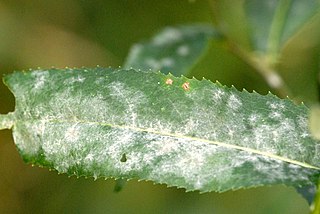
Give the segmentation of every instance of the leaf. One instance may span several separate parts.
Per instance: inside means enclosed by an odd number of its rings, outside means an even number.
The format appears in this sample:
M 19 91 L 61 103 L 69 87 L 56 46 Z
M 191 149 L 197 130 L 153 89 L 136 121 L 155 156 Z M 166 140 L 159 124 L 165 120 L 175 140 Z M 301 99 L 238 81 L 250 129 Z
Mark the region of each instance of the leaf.
M 320 115 L 320 106 L 318 105 L 316 105 L 311 107 L 309 115 L 309 125 L 310 131 L 313 137 L 316 139 L 320 140 L 320 119 L 319 121 Z
M 255 49 L 272 57 L 276 57 L 275 55 L 280 51 L 281 47 L 303 27 L 319 10 L 319 1 L 315 0 L 303 0 L 305 1 L 297 0 L 247 0 L 245 3 L 245 9 L 248 15 L 248 19 L 251 25 L 252 38 Z
M 158 72 L 144 72 L 132 70 L 117 70 L 100 68 L 84 69 L 62 69 L 39 70 L 27 73 L 17 72 L 5 77 L 5 82 L 16 97 L 15 112 L 1 118 L 0 124 L 8 120 L 10 125 L 5 125 L 0 128 L 13 127 L 14 140 L 23 159 L 28 163 L 46 167 L 71 175 L 99 178 L 98 177 L 148 180 L 173 186 L 182 187 L 188 191 L 197 190 L 202 192 L 213 191 L 220 191 L 281 183 L 294 186 L 312 185 L 319 178 L 320 166 L 319 143 L 311 138 L 308 132 L 307 117 L 307 108 L 302 105 L 295 105 L 291 101 L 280 99 L 270 94 L 263 96 L 256 93 L 241 92 L 206 80 L 199 81 L 195 79 L 180 78 Z
M 131 49 L 124 65 L 125 68 L 133 68 L 135 69 L 159 71 L 160 70 L 164 73 L 170 72 L 176 75 L 187 74 L 205 51 L 208 46 L 210 39 L 216 38 L 220 37 L 213 27 L 209 25 L 200 24 L 196 25 L 175 27 L 168 27 L 159 33 L 154 37 L 150 41 L 134 45 Z
M 309 205 L 311 205 L 315 198 L 316 192 L 317 192 L 316 187 L 316 185 L 309 185 L 311 186 L 306 186 L 298 188 L 296 188 L 297 192 L 307 201 Z

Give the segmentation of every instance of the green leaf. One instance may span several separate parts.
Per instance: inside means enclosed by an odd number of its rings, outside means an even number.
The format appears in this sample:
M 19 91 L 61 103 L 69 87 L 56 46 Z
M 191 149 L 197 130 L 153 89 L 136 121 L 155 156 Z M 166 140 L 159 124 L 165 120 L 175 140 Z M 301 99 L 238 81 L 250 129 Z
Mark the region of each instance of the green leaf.
M 262 0 L 247 0 L 245 3 L 245 9 L 248 15 L 248 19 L 251 25 L 252 39 L 256 50 L 266 54 L 272 58 L 276 58 L 278 53 L 283 45 L 303 27 L 319 10 L 319 1 L 315 0 Z
M 124 65 L 125 68 L 131 68 L 145 70 L 161 71 L 165 73 L 171 72 L 175 75 L 188 74 L 192 67 L 205 51 L 211 38 L 219 38 L 219 36 L 212 26 L 201 24 L 196 25 L 173 27 L 168 27 L 161 31 L 154 37 L 150 41 L 134 45 L 131 49 Z
M 316 192 L 317 192 L 316 189 L 316 185 L 309 185 L 311 186 L 306 186 L 298 188 L 296 188 L 297 192 L 307 201 L 309 205 L 311 205 L 315 198 Z
M 310 131 L 313 137 L 316 139 L 320 140 L 320 119 L 319 121 L 320 115 L 320 106 L 318 105 L 316 105 L 311 107 L 309 115 L 309 125 Z
M 13 137 L 20 153 L 26 162 L 55 169 L 60 173 L 71 175 L 99 178 L 99 177 L 150 180 L 156 183 L 164 183 L 170 186 L 184 187 L 187 191 L 198 190 L 202 192 L 213 191 L 220 191 L 281 183 L 296 186 L 311 185 L 319 178 L 320 166 L 319 143 L 311 138 L 308 132 L 307 109 L 304 105 L 295 105 L 291 101 L 280 99 L 270 94 L 263 96 L 256 93 L 240 92 L 234 88 L 230 88 L 205 80 L 188 79 L 184 77 L 176 77 L 158 72 L 144 72 L 132 70 L 117 70 L 100 68 L 89 69 L 40 70 L 26 73 L 18 72 L 5 77 L 5 82 L 16 97 L 15 112 L 0 118 L 13 124 Z

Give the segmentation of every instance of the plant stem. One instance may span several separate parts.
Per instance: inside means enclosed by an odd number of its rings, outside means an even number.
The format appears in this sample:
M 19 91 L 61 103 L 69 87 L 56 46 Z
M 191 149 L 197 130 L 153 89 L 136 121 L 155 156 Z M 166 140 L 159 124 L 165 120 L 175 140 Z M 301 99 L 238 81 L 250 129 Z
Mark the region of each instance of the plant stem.
M 311 214 L 319 214 L 320 212 L 320 183 L 319 181 L 317 188 L 316 196 L 313 202 L 313 203 L 310 208 L 311 212 Z
M 212 13 L 211 13 L 214 24 L 220 33 L 225 36 L 226 40 L 227 48 L 236 56 L 253 68 L 264 78 L 268 85 L 282 97 L 291 96 L 291 93 L 289 89 L 282 78 L 274 68 L 278 60 L 279 54 L 279 46 L 281 38 L 283 28 L 284 28 L 286 18 L 291 4 L 291 0 L 281 0 L 277 9 L 276 10 L 272 23 L 269 35 L 267 47 L 267 51 L 264 56 L 260 57 L 253 53 L 244 50 L 231 40 L 225 32 L 220 28 L 219 23 L 220 22 L 218 14 L 219 13 L 218 8 L 217 2 L 214 0 L 209 0 L 209 4 L 211 8 Z
M 280 75 L 273 68 L 274 65 L 269 63 L 261 58 L 259 58 L 253 54 L 251 54 L 247 51 L 243 50 L 235 44 L 234 44 L 229 40 L 228 42 L 227 40 L 228 46 L 230 51 L 253 68 L 259 73 L 263 76 L 269 86 L 278 93 L 281 97 L 291 96 L 291 93 L 289 89 L 285 83 Z
M 0 115 L 0 130 L 7 129 L 11 129 L 14 124 L 14 116 L 13 112 L 11 112 L 5 115 L 1 114 Z
M 268 39 L 267 44 L 267 52 L 266 54 L 268 58 L 268 64 L 274 64 L 277 62 L 279 50 L 279 46 L 281 42 L 281 38 L 285 24 L 286 20 L 292 1 L 290 0 L 280 0 L 280 1 L 274 15 L 272 22 Z

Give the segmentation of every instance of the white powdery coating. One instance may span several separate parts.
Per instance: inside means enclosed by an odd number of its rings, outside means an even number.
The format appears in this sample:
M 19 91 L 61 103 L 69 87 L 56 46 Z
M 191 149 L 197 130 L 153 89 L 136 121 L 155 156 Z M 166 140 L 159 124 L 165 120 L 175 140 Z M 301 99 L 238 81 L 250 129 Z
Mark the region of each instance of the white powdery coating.
M 35 115 L 39 115 L 45 111 L 47 111 L 46 118 L 49 119 L 66 120 L 75 121 L 75 124 L 78 119 L 79 115 L 86 115 L 87 117 L 98 118 L 103 118 L 107 112 L 108 104 L 99 96 L 92 97 L 88 96 L 84 96 L 80 93 L 76 94 L 72 94 L 72 89 L 71 87 L 67 89 L 58 93 L 51 97 L 50 101 L 41 105 L 36 106 L 33 110 Z
M 167 28 L 164 32 L 160 34 L 153 38 L 153 44 L 157 46 L 161 46 L 174 43 L 175 42 L 182 40 L 183 36 L 181 32 L 178 30 L 174 28 Z
M 262 116 L 257 113 L 254 113 L 250 115 L 249 118 L 250 125 L 253 126 L 257 125 L 259 122 L 260 120 L 261 122 Z
M 125 106 L 127 107 L 125 111 L 126 113 L 126 120 L 125 118 L 126 123 L 131 123 L 132 127 L 136 127 L 137 113 L 137 108 L 139 108 L 141 104 L 142 105 L 147 102 L 147 98 L 145 97 L 144 93 L 140 91 L 136 91 L 127 87 L 126 85 L 120 82 L 112 82 L 108 87 L 110 90 L 110 95 L 113 96 L 120 102 Z
M 156 70 L 156 71 L 161 69 L 162 66 L 160 62 L 157 60 L 153 58 L 146 58 L 144 62 L 149 68 L 150 66 L 150 69 L 155 70 Z
M 235 93 L 227 93 L 218 87 L 210 91 L 203 89 L 198 89 L 187 94 L 188 98 L 192 99 L 194 106 L 185 118 L 183 125 L 174 129 L 178 134 L 190 136 L 194 136 L 204 139 L 208 139 L 212 141 L 225 142 L 231 144 L 254 149 L 268 153 L 297 160 L 310 162 L 303 156 L 308 150 L 301 142 L 300 136 L 307 137 L 307 128 L 305 120 L 305 116 L 300 115 L 297 120 L 284 117 L 287 110 L 282 100 L 269 102 L 267 100 L 264 109 L 262 103 L 262 112 L 252 109 L 252 105 L 247 106 L 247 103 L 244 103 L 239 95 Z M 212 104 L 210 104 L 210 108 L 201 106 L 204 100 L 201 100 L 202 94 L 212 94 Z M 210 123 L 202 121 L 207 121 L 210 116 Z M 245 112 L 241 112 L 244 108 Z
M 82 167 L 89 172 L 93 172 L 95 178 L 104 174 L 105 169 L 124 175 L 132 173 L 138 174 L 149 173 L 147 179 L 153 179 L 159 182 L 166 182 L 166 177 L 181 179 L 189 186 L 196 189 L 202 189 L 213 182 L 224 183 L 236 176 L 246 176 L 235 174 L 234 169 L 240 168 L 248 164 L 252 167 L 251 171 L 265 175 L 270 181 L 282 179 L 290 179 L 291 174 L 286 172 L 287 163 L 234 149 L 213 145 L 215 141 L 252 148 L 264 152 L 294 159 L 307 151 L 301 143 L 301 136 L 308 138 L 307 119 L 305 115 L 290 119 L 285 117 L 287 109 L 282 101 L 267 101 L 263 105 L 262 113 L 248 109 L 249 115 L 238 112 L 247 105 L 240 95 L 234 92 L 225 92 L 218 87 L 214 88 L 202 88 L 188 91 L 184 98 L 186 103 L 192 103 L 193 108 L 175 100 L 166 100 L 167 105 L 160 109 L 170 109 L 174 120 L 170 121 L 157 114 L 152 114 L 152 118 L 143 117 L 138 113 L 146 106 L 151 107 L 148 98 L 144 92 L 135 89 L 119 81 L 115 81 L 103 85 L 104 78 L 100 78 L 95 84 L 101 84 L 105 91 L 97 91 L 91 95 L 82 95 L 82 91 L 72 92 L 72 84 L 78 84 L 84 82 L 85 78 L 78 77 L 68 79 L 69 88 L 62 91 L 57 92 L 50 101 L 36 106 L 31 110 L 38 118 L 44 112 L 50 112 L 38 123 L 28 125 L 33 134 L 28 135 L 30 142 L 34 142 L 35 146 L 22 145 L 21 149 L 29 149 L 31 154 L 39 150 L 39 146 L 43 142 L 43 149 L 46 159 L 55 163 L 55 168 L 61 172 L 67 172 L 70 167 Z M 297 174 L 303 167 L 288 164 L 292 174 Z M 308 180 L 306 173 L 291 179 Z M 54 121 L 62 121 L 60 125 L 50 122 L 50 118 Z M 320 158 L 320 149 L 316 147 L 315 152 Z M 201 139 L 212 141 L 212 144 L 201 141 Z M 121 161 L 124 154 L 127 160 Z M 209 103 L 210 108 L 202 103 Z M 21 139 L 26 136 L 16 136 Z M 209 97 L 202 96 L 209 93 Z M 39 140 L 39 136 L 44 138 Z M 243 123 L 247 122 L 248 126 Z
M 99 126 L 95 127 L 88 125 L 82 126 L 82 132 L 87 134 L 81 136 L 76 140 L 72 142 L 67 142 L 66 137 L 59 134 L 62 130 L 74 129 L 75 127 L 63 124 L 58 125 L 49 123 L 46 126 L 42 147 L 45 157 L 54 164 L 54 167 L 60 172 L 66 172 L 72 167 L 81 167 L 86 171 L 92 173 L 95 178 L 106 175 L 103 172 L 113 171 L 124 175 L 132 173 L 143 174 L 148 171 L 147 177 L 140 177 L 143 179 L 151 179 L 158 182 L 166 182 L 167 179 L 173 179 L 173 184 L 178 185 L 174 180 L 178 179 L 187 186 L 192 189 L 205 189 L 209 184 L 216 183 L 222 185 L 239 180 L 241 184 L 241 178 L 257 173 L 265 178 L 270 182 L 282 180 L 293 180 L 308 181 L 308 173 L 300 173 L 303 169 L 299 166 L 289 165 L 290 172 L 285 170 L 285 162 L 273 160 L 253 154 L 247 152 L 234 150 L 210 144 L 196 140 L 192 140 L 146 133 L 144 135 L 129 130 L 115 129 L 110 130 L 107 134 L 99 130 Z M 235 169 L 245 169 L 249 167 L 248 175 L 242 173 L 238 174 Z M 120 161 L 124 153 L 126 156 L 127 161 Z M 294 173 L 295 177 L 290 178 Z M 58 129 L 59 132 L 53 132 Z
M 34 123 L 30 123 L 26 122 L 24 126 L 20 127 L 17 123 L 13 130 L 18 129 L 26 130 L 23 132 L 17 132 L 13 135 L 15 143 L 19 149 L 20 150 L 29 155 L 34 155 L 38 153 L 41 148 L 41 141 L 40 143 L 37 136 L 44 133 L 45 128 L 45 124 L 41 122 Z
M 242 101 L 236 96 L 238 95 L 232 94 L 231 94 L 228 100 L 227 106 L 231 109 L 234 110 L 238 110 L 242 105 Z
M 66 141 L 70 142 L 74 142 L 78 140 L 81 134 L 81 132 L 80 125 L 79 127 L 76 123 L 75 125 L 73 125 L 68 128 L 67 129 L 64 136 Z
M 143 53 L 143 47 L 145 47 L 141 44 L 135 44 L 130 50 L 130 56 L 137 56 L 141 53 Z M 131 64 L 130 62 L 129 64 Z
M 221 102 L 221 100 L 224 96 L 225 93 L 222 89 L 218 88 L 216 89 L 214 89 L 213 92 L 213 99 L 214 103 Z
M 278 121 L 282 120 L 283 116 L 281 112 L 275 111 L 273 113 L 272 111 L 269 115 L 270 118 L 277 120 L 280 120 Z
M 79 83 L 83 83 L 84 82 L 86 78 L 84 76 L 78 75 L 77 76 L 68 78 L 69 79 L 64 80 L 63 84 L 64 83 L 66 85 L 67 85 L 79 82 Z
M 277 100 L 279 101 L 275 102 L 268 101 L 267 104 L 270 108 L 271 111 L 278 110 L 285 110 L 285 105 L 282 100 Z
M 176 53 L 180 56 L 184 57 L 189 55 L 190 53 L 190 49 L 188 45 L 182 45 L 178 47 L 176 51 Z
M 173 58 L 166 57 L 166 58 L 161 59 L 160 63 L 161 65 L 166 67 L 170 67 L 174 66 L 175 62 L 173 59 Z
M 149 68 L 156 71 L 160 70 L 165 67 L 173 67 L 175 64 L 175 60 L 172 58 L 166 57 L 158 60 L 153 58 L 146 58 L 144 62 Z
M 31 74 L 35 79 L 34 90 L 38 90 L 42 88 L 46 83 L 47 85 L 47 83 L 49 76 L 49 72 L 47 71 L 35 71 Z

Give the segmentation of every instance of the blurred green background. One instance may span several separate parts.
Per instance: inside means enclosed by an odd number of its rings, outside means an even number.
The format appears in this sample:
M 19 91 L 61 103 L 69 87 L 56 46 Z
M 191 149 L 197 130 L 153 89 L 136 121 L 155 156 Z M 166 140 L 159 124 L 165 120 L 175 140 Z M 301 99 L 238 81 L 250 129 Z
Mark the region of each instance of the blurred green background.
M 141 0 L 134 1 L 124 0 L 63 0 L 32 0 L 28 1 L 18 0 L 0 0 L 0 76 L 13 71 L 39 67 L 46 68 L 55 67 L 110 66 L 117 67 L 122 65 L 132 44 L 147 39 L 166 26 L 201 22 L 212 23 L 215 17 L 208 1 L 166 0 L 159 1 Z M 308 204 L 293 188 L 283 186 L 263 187 L 246 190 L 232 191 L 220 194 L 214 193 L 199 194 L 198 192 L 185 193 L 183 189 L 168 188 L 164 185 L 154 185 L 150 182 L 129 181 L 121 193 L 113 193 L 114 180 L 77 179 L 36 167 L 32 167 L 23 163 L 16 150 L 10 131 L 0 131 L 0 213 L 240 213 L 251 213 L 260 214 L 264 213 L 299 214 L 308 213 Z M 280 70 L 281 74 L 292 90 L 293 98 L 308 103 L 316 102 L 318 95 L 316 81 L 319 63 L 319 38 L 313 35 L 319 35 L 318 22 L 313 22 L 291 40 L 284 50 Z M 218 80 L 223 84 L 234 85 L 239 89 L 255 90 L 263 94 L 270 90 L 262 78 L 248 65 L 230 53 L 220 44 L 212 43 L 213 52 L 203 59 L 203 63 L 197 66 L 193 75 L 200 78 L 204 76 L 214 81 Z M 220 10 L 226 18 L 226 26 L 236 26 L 236 31 L 230 34 L 241 43 L 245 35 L 245 28 L 241 28 L 241 7 L 230 0 L 229 7 L 225 7 Z M 0 83 L 0 113 L 6 113 L 14 109 L 14 97 L 4 85 Z

